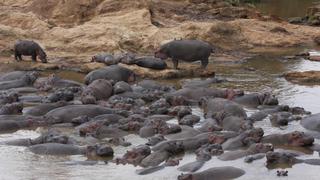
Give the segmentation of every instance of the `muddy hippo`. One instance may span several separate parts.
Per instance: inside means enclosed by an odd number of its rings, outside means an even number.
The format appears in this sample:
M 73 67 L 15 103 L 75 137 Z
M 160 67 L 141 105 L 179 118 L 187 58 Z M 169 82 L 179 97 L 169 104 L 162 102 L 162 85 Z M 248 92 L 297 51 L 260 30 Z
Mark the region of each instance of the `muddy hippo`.
M 242 132 L 239 136 L 232 138 L 228 139 L 227 141 L 222 144 L 223 149 L 226 150 L 232 150 L 237 149 L 243 147 L 249 146 L 254 143 L 259 143 L 261 140 L 264 134 L 264 132 L 262 128 L 256 128 Z
M 117 164 L 128 164 L 126 163 L 132 164 L 136 166 L 140 164 L 142 160 L 151 154 L 151 150 L 148 146 L 144 145 L 140 145 L 128 151 L 120 158 L 117 158 L 113 161 Z
M 222 167 L 216 167 L 210 168 L 201 172 L 190 174 L 183 174 L 179 176 L 178 175 L 178 180 L 208 180 L 217 179 L 221 180 L 234 179 L 239 177 L 245 174 L 245 171 L 241 169 L 229 166 L 226 166 Z
M 69 144 L 51 143 L 44 143 L 46 144 L 41 144 L 30 146 L 28 149 L 32 152 L 36 154 L 45 155 L 78 155 L 83 154 L 89 156 L 100 156 L 104 157 L 109 156 L 113 156 L 113 150 L 111 147 L 104 145 L 98 145 L 83 147 L 78 146 Z
M 126 64 L 130 65 L 135 64 L 136 59 L 136 55 L 130 52 L 128 52 L 124 53 L 116 54 L 114 58 L 124 64 Z
M 49 112 L 50 111 L 56 108 L 63 107 L 61 106 L 66 106 L 67 104 L 67 102 L 63 101 L 59 101 L 61 102 L 51 103 L 46 103 L 35 106 L 29 109 L 24 112 L 25 115 L 38 116 L 42 116 Z
M 262 153 L 266 153 L 273 150 L 274 149 L 272 144 L 268 144 L 258 143 L 257 144 L 253 144 L 246 150 L 239 150 L 226 152 L 217 158 L 223 161 L 228 161 L 238 159 L 246 156 L 251 155 Z
M 276 97 L 269 93 L 255 93 L 251 94 L 246 94 L 242 96 L 238 97 L 235 98 L 234 101 L 240 104 L 248 107 L 252 107 L 255 108 L 259 106 L 260 105 L 278 105 L 278 100 Z
M 113 91 L 113 87 L 111 83 L 107 80 L 103 79 L 99 79 L 95 80 L 84 89 L 81 95 L 81 100 L 83 104 L 96 104 L 97 101 L 102 100 L 106 100 L 111 96 Z
M 99 79 L 105 79 L 113 81 L 113 83 L 120 82 L 118 81 L 132 82 L 135 80 L 135 76 L 134 72 L 126 68 L 116 65 L 112 65 L 107 67 L 98 69 L 91 72 L 86 75 L 85 79 L 85 83 L 88 84 L 92 83 L 94 80 Z
M 299 155 L 295 153 L 285 152 L 268 152 L 266 155 L 267 163 L 267 167 L 270 168 L 277 168 L 277 165 L 280 165 L 282 168 L 284 164 L 290 166 L 288 167 L 292 167 L 295 164 L 301 163 L 305 163 L 311 165 L 320 165 L 320 159 L 301 159 L 295 158 Z
M 171 58 L 174 66 L 174 69 L 178 69 L 178 60 L 186 61 L 187 62 L 191 62 L 201 60 L 201 66 L 204 70 L 208 64 L 208 59 L 210 55 L 213 51 L 213 49 L 210 44 L 207 43 L 202 41 L 196 40 L 176 40 L 169 42 L 161 46 L 159 50 L 155 52 L 155 57 L 164 60 L 168 58 Z
M 84 85 L 80 83 L 72 80 L 63 79 L 59 77 L 55 74 L 51 74 L 50 76 L 42 78 L 38 78 L 34 83 L 34 87 L 41 90 L 46 91 L 50 90 L 54 88 L 59 88 L 76 87 L 80 87 Z
M 130 85 L 127 83 L 123 81 L 122 81 L 115 83 L 113 87 L 113 90 L 114 94 L 118 94 L 126 92 L 130 92 L 133 91 Z
M 14 88 L 18 88 L 22 87 L 31 86 L 38 77 L 39 74 L 36 72 L 31 72 L 24 75 L 19 79 L 8 81 L 4 81 L 0 82 L 0 90 L 5 90 Z
M 140 57 L 142 58 L 137 58 L 136 61 L 136 65 L 143 67 L 152 69 L 161 70 L 166 69 L 167 65 L 166 62 L 161 60 L 161 59 L 150 57 Z
M 215 77 L 211 78 L 208 78 L 204 80 L 200 79 L 183 80 L 182 84 L 182 88 L 188 88 L 186 87 L 193 88 L 204 87 L 208 87 L 213 84 L 225 82 L 227 80 L 217 78 Z
M 242 94 L 242 92 L 238 92 L 233 90 L 227 89 L 220 89 L 208 88 L 196 87 L 198 88 L 193 87 L 191 88 L 183 88 L 176 91 L 168 94 L 167 96 L 169 97 L 174 96 L 172 97 L 177 97 L 181 96 L 187 99 L 192 102 L 199 102 L 203 97 L 220 98 L 225 98 L 230 99 L 233 97 L 239 95 L 237 94 Z
M 4 105 L 10 103 L 17 102 L 19 99 L 19 94 L 17 92 L 13 91 L 3 91 L 5 92 L 0 92 L 0 105 Z
M 48 112 L 45 116 L 48 118 L 52 118 L 57 120 L 57 122 L 71 122 L 72 119 L 77 117 L 86 115 L 87 116 L 92 118 L 93 117 L 104 114 L 112 114 L 113 112 L 113 110 L 99 106 L 95 105 L 70 105 L 66 106 L 54 109 Z
M 103 63 L 107 65 L 111 65 L 118 64 L 120 60 L 115 58 L 113 55 L 105 53 L 101 53 L 103 54 L 98 54 L 93 56 L 91 62 L 96 62 Z
M 290 133 L 284 134 L 273 134 L 265 136 L 262 138 L 261 142 L 266 143 L 270 143 L 276 146 L 278 145 L 283 146 L 281 145 L 292 146 L 312 146 L 314 141 L 314 138 L 311 136 L 304 134 L 304 132 L 295 131 Z
M 18 61 L 22 61 L 22 55 L 27 56 L 32 56 L 32 61 L 36 62 L 38 56 L 42 63 L 47 63 L 47 56 L 45 52 L 40 46 L 39 44 L 33 41 L 25 40 L 20 40 L 16 42 L 14 46 L 15 59 Z
M 1 107 L 0 110 L 0 115 L 9 115 L 18 114 L 22 113 L 23 108 L 23 104 L 21 103 L 10 103 L 12 104 L 7 104 Z

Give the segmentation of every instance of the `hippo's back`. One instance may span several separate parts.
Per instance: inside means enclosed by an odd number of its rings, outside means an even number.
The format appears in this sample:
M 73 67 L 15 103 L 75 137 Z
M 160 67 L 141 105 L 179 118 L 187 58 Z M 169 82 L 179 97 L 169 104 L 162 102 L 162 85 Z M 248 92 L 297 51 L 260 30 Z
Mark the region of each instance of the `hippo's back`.
M 73 155 L 82 154 L 82 152 L 80 148 L 76 146 L 68 144 L 51 143 L 47 143 L 45 144 L 41 144 L 30 146 L 29 149 L 32 152 L 36 154 L 47 155 Z
M 31 55 L 35 53 L 38 49 L 42 49 L 41 48 L 36 42 L 27 40 L 20 40 L 16 42 L 14 46 L 14 50 L 20 54 L 25 55 Z
M 175 40 L 164 45 L 163 47 L 169 57 L 178 59 L 186 61 L 193 61 L 207 59 L 210 55 L 212 51 L 212 49 L 211 45 L 205 42 L 197 40 Z

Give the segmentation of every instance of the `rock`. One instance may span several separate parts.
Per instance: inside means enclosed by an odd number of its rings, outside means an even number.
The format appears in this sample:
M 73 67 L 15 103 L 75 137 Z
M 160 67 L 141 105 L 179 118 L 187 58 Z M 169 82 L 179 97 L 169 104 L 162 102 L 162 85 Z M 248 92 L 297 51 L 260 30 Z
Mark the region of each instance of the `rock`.
M 84 73 L 88 73 L 94 70 L 105 67 L 106 65 L 103 63 L 91 62 L 93 63 L 87 63 L 83 64 L 80 68 L 80 71 Z
M 192 77 L 214 77 L 216 72 L 212 71 L 214 70 L 208 69 L 204 71 L 198 69 L 200 68 L 191 67 L 193 66 L 191 65 L 180 66 L 181 70 L 170 69 L 160 70 L 155 70 L 134 65 L 118 64 L 120 65 L 129 69 L 130 69 L 135 72 L 135 74 L 142 78 L 157 79 L 169 79 L 173 78 Z
M 291 82 L 301 84 L 320 84 L 320 71 L 305 71 L 303 72 L 291 72 L 287 73 L 284 75 L 285 79 Z

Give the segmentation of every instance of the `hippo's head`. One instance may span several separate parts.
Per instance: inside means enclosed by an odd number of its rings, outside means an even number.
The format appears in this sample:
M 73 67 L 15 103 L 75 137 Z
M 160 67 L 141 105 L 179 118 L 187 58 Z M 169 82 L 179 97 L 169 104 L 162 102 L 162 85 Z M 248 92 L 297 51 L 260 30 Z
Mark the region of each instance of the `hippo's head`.
M 182 174 L 178 176 L 178 180 L 194 180 L 194 179 L 192 174 Z
M 211 134 L 208 136 L 208 140 L 210 144 L 221 144 L 225 142 L 226 140 L 226 139 L 223 135 Z
M 40 72 L 33 71 L 29 73 L 28 73 L 22 77 L 24 81 L 28 84 L 32 84 L 36 81 L 40 74 L 38 73 Z
M 154 54 L 155 59 L 156 58 L 160 58 L 160 59 L 164 60 L 168 58 L 168 55 L 165 53 L 160 49 L 161 50 L 157 50 Z
M 166 101 L 172 106 L 177 106 L 181 105 L 180 106 L 184 105 L 188 105 L 189 103 L 187 99 L 185 97 L 181 96 L 174 96 L 168 95 L 170 96 L 166 96 Z
M 259 96 L 259 100 L 262 106 L 263 105 L 278 105 L 279 103 L 278 99 L 273 95 L 270 93 L 264 93 Z
M 54 143 L 67 144 L 69 139 L 67 136 L 61 135 L 52 135 L 54 136 L 49 136 L 46 138 L 46 142 L 49 143 Z
M 281 152 L 268 152 L 266 155 L 267 161 L 267 165 L 282 164 L 293 164 L 295 160 L 295 156 L 297 155 L 291 153 Z
M 47 56 L 45 52 L 41 49 L 38 51 L 39 60 L 40 59 L 42 63 L 47 63 Z
M 100 145 L 96 144 L 98 145 L 88 146 L 87 149 L 87 155 L 92 157 L 97 156 L 104 157 L 113 156 L 114 151 L 113 150 L 110 146 L 104 145 Z
M 81 102 L 84 104 L 95 104 L 97 103 L 96 99 L 93 94 L 93 91 L 90 89 L 88 89 L 82 93 L 81 98 Z
M 270 151 L 273 151 L 274 149 L 273 145 L 272 144 L 268 144 L 258 143 L 256 144 L 252 144 L 249 148 L 248 150 L 251 152 L 256 153 L 266 153 Z
M 314 138 L 305 134 L 304 133 L 304 132 L 295 131 L 293 132 L 285 135 L 287 135 L 289 145 L 296 146 L 309 146 L 313 145 L 314 139 Z

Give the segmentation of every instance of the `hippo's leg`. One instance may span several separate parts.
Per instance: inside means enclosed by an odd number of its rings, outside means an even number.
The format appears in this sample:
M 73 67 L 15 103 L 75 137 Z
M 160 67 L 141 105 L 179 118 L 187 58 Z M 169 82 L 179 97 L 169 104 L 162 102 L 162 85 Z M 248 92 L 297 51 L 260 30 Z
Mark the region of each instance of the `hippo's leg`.
M 201 60 L 201 68 L 204 69 L 207 67 L 208 63 L 208 58 L 206 59 Z
M 174 68 L 174 69 L 178 69 L 178 60 L 173 58 L 172 60 Z
M 33 55 L 32 53 L 32 61 L 35 62 L 36 62 L 37 56 L 38 55 L 34 53 Z
M 15 53 L 15 57 L 16 61 L 22 61 L 22 57 L 21 54 L 20 54 L 16 52 Z

